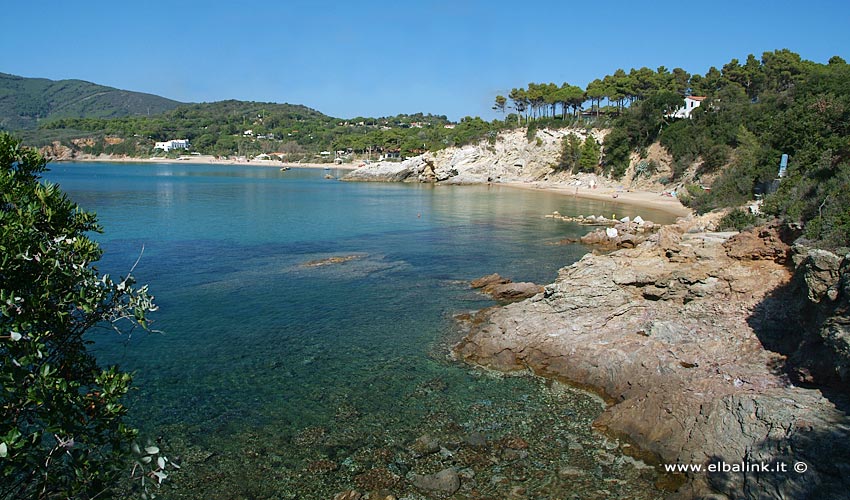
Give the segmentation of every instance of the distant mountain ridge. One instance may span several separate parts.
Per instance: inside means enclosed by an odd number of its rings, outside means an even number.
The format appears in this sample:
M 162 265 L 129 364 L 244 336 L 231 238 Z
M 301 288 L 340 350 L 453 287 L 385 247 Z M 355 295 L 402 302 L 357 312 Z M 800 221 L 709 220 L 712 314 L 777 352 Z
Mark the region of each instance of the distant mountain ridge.
M 126 116 L 155 115 L 174 109 L 183 103 L 155 95 L 118 89 L 81 80 L 60 80 L 56 81 L 43 78 L 29 78 L 4 73 L 0 73 L 0 129 L 11 130 L 24 130 L 37 128 L 39 121 L 47 119 L 66 118 L 113 118 Z

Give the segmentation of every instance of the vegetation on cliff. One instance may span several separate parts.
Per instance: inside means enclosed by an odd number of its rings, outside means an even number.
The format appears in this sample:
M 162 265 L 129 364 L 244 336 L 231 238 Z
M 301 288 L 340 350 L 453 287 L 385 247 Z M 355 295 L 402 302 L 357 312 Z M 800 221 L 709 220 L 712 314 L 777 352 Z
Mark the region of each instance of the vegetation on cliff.
M 602 162 L 592 169 L 619 179 L 627 172 L 634 154 L 645 160 L 648 146 L 658 141 L 673 157 L 673 174 L 668 183 L 681 182 L 686 171 L 693 173 L 679 198 L 700 213 L 717 208 L 738 206 L 758 195 L 764 197 L 764 212 L 805 226 L 805 237 L 831 248 L 850 244 L 850 66 L 836 55 L 826 65 L 803 60 L 788 49 L 764 53 L 760 60 L 750 54 L 743 64 L 734 58 L 720 69 L 713 67 L 704 75 L 690 74 L 678 67 L 671 72 L 665 68 L 620 70 L 588 84 L 583 97 L 593 105 L 586 118 L 611 129 L 605 140 Z M 510 95 L 513 108 L 532 124 L 542 119 L 552 122 L 560 107 L 562 119 L 576 113 L 560 95 L 571 85 L 529 84 L 527 89 L 514 89 Z M 588 171 L 575 144 L 566 143 L 559 167 L 575 171 Z M 702 105 L 692 110 L 690 119 L 672 118 L 674 111 L 682 107 L 687 95 L 703 96 Z M 786 177 L 777 181 L 781 155 L 790 155 Z M 604 98 L 609 106 L 600 106 Z
M 722 207 L 738 206 L 757 195 L 765 195 L 764 212 L 804 225 L 806 237 L 831 247 L 850 244 L 850 102 L 850 67 L 841 59 L 833 58 L 827 66 L 801 60 L 799 56 L 787 51 L 764 54 L 760 65 L 751 56 L 743 66 L 734 60 L 725 65 L 706 92 L 706 102 L 692 113 L 692 120 L 660 121 L 655 136 L 642 134 L 641 125 L 649 122 L 644 107 L 653 107 L 649 100 L 642 102 L 617 122 L 618 135 L 639 151 L 655 138 L 670 152 L 674 160 L 674 175 L 680 174 L 690 166 L 696 165 L 696 182 L 707 178 L 700 189 L 692 188 L 683 201 L 700 213 Z M 780 158 L 784 154 L 789 155 L 787 175 L 778 182 Z

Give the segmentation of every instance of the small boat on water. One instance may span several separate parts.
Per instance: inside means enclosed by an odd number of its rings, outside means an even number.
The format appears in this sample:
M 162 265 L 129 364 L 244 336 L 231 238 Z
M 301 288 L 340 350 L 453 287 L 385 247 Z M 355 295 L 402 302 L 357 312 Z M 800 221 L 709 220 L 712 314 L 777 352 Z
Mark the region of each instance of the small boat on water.
M 287 171 L 291 169 L 291 167 L 285 166 L 280 168 L 280 171 Z

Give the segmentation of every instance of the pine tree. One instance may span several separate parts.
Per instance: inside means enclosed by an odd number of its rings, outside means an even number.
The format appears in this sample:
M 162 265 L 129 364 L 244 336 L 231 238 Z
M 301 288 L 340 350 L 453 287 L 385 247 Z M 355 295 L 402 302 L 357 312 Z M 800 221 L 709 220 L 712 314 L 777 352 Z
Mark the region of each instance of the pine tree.
M 578 162 L 580 172 L 595 172 L 599 164 L 601 149 L 599 144 L 590 134 L 585 140 L 581 148 L 581 154 Z

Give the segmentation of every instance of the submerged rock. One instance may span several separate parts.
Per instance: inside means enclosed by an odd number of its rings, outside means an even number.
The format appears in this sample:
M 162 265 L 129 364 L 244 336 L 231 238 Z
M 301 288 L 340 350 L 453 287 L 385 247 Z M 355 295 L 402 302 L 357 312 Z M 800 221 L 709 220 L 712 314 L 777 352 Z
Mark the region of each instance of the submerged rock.
M 480 289 L 498 301 L 507 302 L 522 300 L 532 297 L 543 291 L 543 287 L 530 282 L 521 282 L 515 283 L 508 279 L 494 273 L 477 279 L 471 282 L 471 288 Z
M 338 493 L 334 495 L 333 500 L 362 500 L 362 495 L 355 490 L 347 490 Z
M 319 267 L 336 264 L 340 264 L 365 257 L 362 255 L 348 255 L 346 256 L 336 256 L 320 259 L 309 261 L 303 264 L 306 267 Z
M 509 283 L 512 281 L 506 278 L 501 277 L 498 273 L 494 273 L 471 281 L 470 287 L 474 289 L 487 288 L 485 287 Z
M 468 445 L 475 448 L 483 448 L 487 446 L 487 439 L 482 433 L 478 432 L 472 432 L 464 437 L 464 442 Z
M 496 300 L 501 301 L 516 301 L 526 299 L 534 296 L 544 291 L 543 287 L 530 282 L 520 282 L 518 283 L 507 283 L 489 287 L 484 290 Z
M 356 485 L 365 490 L 370 491 L 380 490 L 392 487 L 399 481 L 400 477 L 387 469 L 382 467 L 376 467 L 354 477 Z
M 413 485 L 419 489 L 444 493 L 451 495 L 455 493 L 460 487 L 461 483 L 459 474 L 452 468 L 448 468 L 434 474 L 426 475 L 421 475 L 412 473 L 407 477 Z
M 338 464 L 334 462 L 327 460 L 319 460 L 309 463 L 307 467 L 308 472 L 316 474 L 326 474 L 338 470 L 339 468 Z
M 587 474 L 584 470 L 571 466 L 565 466 L 560 468 L 558 472 L 558 476 L 563 479 L 568 479 L 583 476 Z
M 440 451 L 440 445 L 437 439 L 427 434 L 425 434 L 416 439 L 411 445 L 410 449 L 414 454 L 415 456 L 420 457 Z

